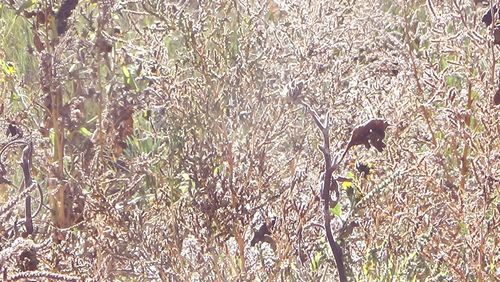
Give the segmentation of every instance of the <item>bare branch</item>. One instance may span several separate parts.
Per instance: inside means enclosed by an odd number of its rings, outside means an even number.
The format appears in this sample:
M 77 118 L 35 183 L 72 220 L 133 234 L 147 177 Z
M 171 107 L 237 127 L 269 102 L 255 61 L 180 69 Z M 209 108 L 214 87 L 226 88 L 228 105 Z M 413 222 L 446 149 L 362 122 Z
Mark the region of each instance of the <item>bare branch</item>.
M 334 256 L 339 274 L 339 280 L 342 282 L 347 281 L 346 272 L 343 259 L 342 250 L 339 245 L 334 239 L 331 228 L 331 215 L 330 210 L 331 204 L 337 204 L 340 198 L 340 194 L 336 180 L 332 181 L 332 172 L 338 168 L 338 163 L 332 166 L 332 162 L 329 144 L 330 146 L 329 131 L 329 114 L 327 113 L 324 123 L 321 122 L 318 115 L 310 106 L 303 102 L 303 104 L 309 112 L 317 125 L 321 131 L 323 140 L 323 145 L 319 146 L 319 147 L 323 154 L 325 163 L 323 186 L 321 190 L 321 197 L 323 201 L 323 213 L 326 236 Z M 336 199 L 331 203 L 331 197 L 330 195 L 332 188 L 336 195 Z

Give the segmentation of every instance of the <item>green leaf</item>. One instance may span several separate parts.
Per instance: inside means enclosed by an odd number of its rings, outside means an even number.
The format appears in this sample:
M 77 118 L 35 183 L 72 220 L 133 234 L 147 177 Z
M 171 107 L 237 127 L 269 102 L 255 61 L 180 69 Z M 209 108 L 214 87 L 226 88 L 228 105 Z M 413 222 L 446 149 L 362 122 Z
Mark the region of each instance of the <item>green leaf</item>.
M 421 49 L 429 49 L 430 45 L 430 41 L 428 39 L 424 39 L 421 44 Z
M 51 144 L 55 144 L 55 132 L 53 128 L 50 128 L 49 133 L 49 138 L 51 142 Z
M 20 96 L 14 91 L 11 92 L 11 96 L 10 98 L 12 102 L 17 102 L 21 100 Z
M 184 172 L 181 173 L 181 178 L 185 181 L 187 181 L 191 179 L 188 173 Z
M 453 22 L 450 21 L 448 25 L 446 30 L 448 35 L 449 34 L 450 34 L 455 32 L 455 28 Z
M 458 89 L 462 89 L 462 78 L 458 75 L 447 75 L 445 78 L 445 82 L 447 86 L 452 87 L 454 87 Z
M 440 58 L 439 63 L 439 70 L 442 71 L 448 66 L 448 62 L 446 56 L 445 58 L 444 56 Z
M 355 177 L 355 173 L 354 173 L 351 171 L 349 171 L 346 175 L 347 178 L 349 178 L 353 179 Z
M 311 262 L 310 266 L 312 271 L 317 271 L 319 268 L 322 257 L 322 254 L 320 252 L 316 252 L 314 256 L 311 260 Z
M 131 88 L 131 89 L 138 90 L 138 87 L 127 66 L 123 65 L 121 69 L 122 69 L 122 73 L 124 78 L 124 82 L 127 86 Z
M 459 228 L 459 233 L 462 235 L 466 235 L 470 232 L 469 231 L 467 224 L 463 222 L 460 222 L 458 226 Z
M 477 119 L 472 115 L 470 118 L 470 128 L 475 132 L 477 132 L 478 124 Z
M 183 171 L 180 175 L 181 177 L 181 182 L 179 187 L 182 193 L 185 195 L 187 194 L 189 190 L 195 188 L 195 183 L 191 178 L 191 177 L 188 173 L 184 172 Z
M 436 131 L 436 132 L 435 136 L 436 140 L 440 141 L 438 140 L 443 140 L 444 138 L 444 133 L 441 131 Z
M 17 14 L 19 14 L 25 10 L 31 7 L 36 4 L 36 0 L 25 0 L 16 11 Z
M 330 210 L 331 214 L 336 216 L 339 217 L 341 216 L 342 212 L 342 207 L 340 203 L 337 203 L 335 207 L 334 208 L 330 208 Z
M 87 138 L 90 138 L 92 136 L 92 132 L 90 132 L 87 128 L 83 127 L 80 127 L 78 130 L 79 133 L 83 136 Z
M 422 23 L 426 23 L 428 19 L 427 10 L 425 7 L 423 8 L 421 8 L 416 11 L 416 15 L 417 22 Z
M 221 164 L 217 166 L 213 169 L 213 175 L 216 176 L 220 174 L 223 168 L 223 164 Z
M 124 79 L 126 84 L 130 84 L 131 82 L 131 75 L 127 67 L 125 66 L 126 65 L 122 66 L 122 72 L 124 76 Z

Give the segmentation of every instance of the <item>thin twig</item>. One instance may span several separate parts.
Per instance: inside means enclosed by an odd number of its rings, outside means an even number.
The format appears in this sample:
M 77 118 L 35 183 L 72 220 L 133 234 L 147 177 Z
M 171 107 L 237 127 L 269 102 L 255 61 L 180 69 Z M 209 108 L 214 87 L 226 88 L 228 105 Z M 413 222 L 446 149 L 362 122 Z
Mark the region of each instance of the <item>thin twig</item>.
M 32 161 L 33 143 L 29 142 L 23 151 L 22 158 L 22 163 L 21 165 L 23 170 L 24 180 L 24 187 L 30 187 L 33 183 L 30 170 Z M 27 234 L 33 234 L 33 227 L 31 207 L 31 196 L 27 193 L 25 201 L 25 225 Z

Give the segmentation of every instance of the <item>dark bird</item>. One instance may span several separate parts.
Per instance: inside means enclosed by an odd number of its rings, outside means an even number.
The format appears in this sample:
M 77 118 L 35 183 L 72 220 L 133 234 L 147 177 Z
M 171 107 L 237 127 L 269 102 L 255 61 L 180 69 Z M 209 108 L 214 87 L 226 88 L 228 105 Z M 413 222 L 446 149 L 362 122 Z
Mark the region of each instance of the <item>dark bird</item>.
M 266 239 L 266 235 L 271 235 L 271 230 L 274 226 L 276 222 L 276 218 L 272 217 L 270 222 L 264 222 L 254 234 L 253 238 L 251 241 L 251 246 L 253 246 L 259 242 L 263 241 L 267 241 Z
M 79 1 L 77 0 L 65 0 L 61 5 L 55 16 L 56 19 L 57 29 L 58 34 L 61 35 L 65 33 L 68 29 L 68 18 L 71 16 L 72 12 L 76 7 Z
M 359 173 L 364 173 L 364 174 L 366 177 L 369 173 L 370 175 L 370 167 L 369 165 L 362 162 L 356 162 L 355 167 Z
M 493 16 L 494 14 L 495 18 L 499 18 L 498 9 L 496 3 L 492 8 L 485 13 L 482 18 L 482 22 L 486 24 L 486 26 L 487 26 L 491 25 L 494 21 L 493 20 Z
M 8 126 L 6 133 L 7 138 L 8 137 L 12 136 L 13 137 L 22 137 L 22 131 L 16 124 L 12 123 L 11 122 Z

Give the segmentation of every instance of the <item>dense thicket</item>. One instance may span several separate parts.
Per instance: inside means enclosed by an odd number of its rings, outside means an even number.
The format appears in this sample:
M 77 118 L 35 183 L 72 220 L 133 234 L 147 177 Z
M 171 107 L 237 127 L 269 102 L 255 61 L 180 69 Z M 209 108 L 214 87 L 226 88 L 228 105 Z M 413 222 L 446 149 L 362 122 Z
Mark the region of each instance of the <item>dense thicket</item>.
M 342 250 L 348 277 L 353 280 L 388 281 L 397 280 L 492 281 L 500 276 L 500 127 L 498 101 L 493 98 L 498 89 L 496 25 L 486 26 L 481 20 L 490 6 L 472 1 L 388 1 L 249 1 L 110 1 L 20 1 L 0 1 L 0 126 L 7 134 L 1 136 L 0 183 L 0 266 L 5 280 L 32 277 L 132 281 L 317 280 L 335 280 L 339 274 L 325 235 L 320 189 L 324 167 L 323 138 L 310 113 L 314 111 L 322 120 L 328 115 L 331 158 L 337 160 L 348 145 L 369 145 L 352 147 L 334 173 L 340 193 L 331 210 L 333 233 Z M 388 123 L 384 139 L 351 141 L 352 129 L 374 118 Z

